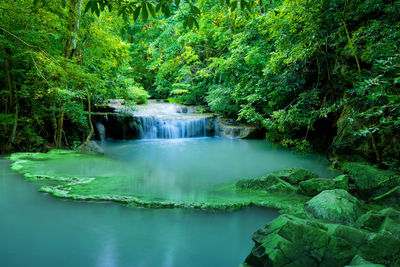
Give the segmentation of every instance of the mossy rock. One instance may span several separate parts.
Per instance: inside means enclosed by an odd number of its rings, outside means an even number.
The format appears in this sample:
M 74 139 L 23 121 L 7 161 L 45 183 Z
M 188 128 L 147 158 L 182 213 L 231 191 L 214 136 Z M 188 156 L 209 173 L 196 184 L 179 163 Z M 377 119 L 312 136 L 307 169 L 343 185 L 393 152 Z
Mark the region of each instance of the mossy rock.
M 381 170 L 372 166 L 356 162 L 348 162 L 343 164 L 342 169 L 346 174 L 348 174 L 355 185 L 357 190 L 366 192 L 371 191 L 375 189 L 384 187 L 391 188 L 400 185 L 400 176 L 392 172 L 384 170 Z
M 356 228 L 351 226 L 318 222 L 314 219 L 306 219 L 288 215 L 282 215 L 263 228 L 258 230 L 253 236 L 255 245 L 250 254 L 246 259 L 243 266 L 339 266 L 369 264 L 378 264 L 370 266 L 381 266 L 380 264 L 391 266 L 398 266 L 399 262 L 398 256 L 400 252 L 400 240 L 387 233 L 381 234 L 371 233 L 365 230 Z M 363 259 L 362 263 L 359 258 Z
M 400 212 L 392 208 L 388 208 L 380 211 L 369 211 L 361 216 L 356 223 L 357 227 L 373 232 L 382 233 L 389 233 L 395 236 L 400 239 Z
M 303 181 L 314 178 L 318 178 L 318 175 L 308 170 L 300 168 L 292 168 L 283 170 L 275 172 L 274 172 L 268 175 L 268 177 L 275 177 L 283 180 L 293 185 L 296 185 Z
M 349 189 L 348 182 L 349 180 L 347 175 L 342 175 L 333 179 L 319 178 L 314 178 L 304 181 L 300 182 L 299 184 L 301 191 L 301 193 L 306 195 L 309 196 L 314 196 L 326 190 L 341 189 L 348 191 Z
M 322 192 L 313 198 L 305 204 L 305 210 L 312 214 L 315 218 L 324 220 L 332 223 L 351 224 L 355 222 L 359 216 L 363 213 L 359 200 L 354 197 L 346 191 L 342 189 L 337 189 L 333 190 L 327 190 Z
M 350 263 L 351 264 L 344 266 L 347 267 L 353 266 L 362 267 L 386 267 L 383 265 L 379 264 L 375 264 L 364 259 L 361 256 L 357 255 L 356 254 Z
M 289 183 L 283 180 L 278 178 L 275 176 L 268 175 L 260 178 L 249 179 L 241 180 L 236 183 L 236 187 L 240 190 L 245 190 L 264 191 L 274 193 L 292 193 L 297 191 L 297 188 Z
M 245 263 L 251 266 L 284 266 L 295 262 L 297 266 L 317 266 L 322 259 L 329 241 L 329 236 L 325 228 L 320 225 L 289 215 L 282 215 L 264 228 L 260 229 L 253 235 L 253 239 L 256 244 L 251 253 L 247 258 Z

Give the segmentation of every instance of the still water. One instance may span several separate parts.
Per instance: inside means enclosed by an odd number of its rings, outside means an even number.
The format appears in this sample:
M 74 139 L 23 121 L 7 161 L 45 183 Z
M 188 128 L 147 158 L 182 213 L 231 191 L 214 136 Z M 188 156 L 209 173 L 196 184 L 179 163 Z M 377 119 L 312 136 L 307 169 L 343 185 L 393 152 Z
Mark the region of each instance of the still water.
M 218 212 L 184 209 L 161 209 L 157 210 L 132 208 L 113 203 L 80 202 L 60 199 L 38 192 L 39 183 L 25 181 L 22 174 L 12 172 L 9 168 L 10 160 L 0 159 L 0 266 L 238 266 L 249 253 L 253 245 L 251 238 L 252 233 L 276 217 L 278 213 L 274 210 L 259 208 L 249 208 L 234 212 Z M 194 197 L 201 190 L 223 183 L 235 181 L 242 178 L 260 176 L 272 171 L 290 167 L 300 167 L 307 168 L 323 176 L 331 176 L 327 169 L 327 164 L 323 159 L 316 156 L 304 158 L 260 140 L 234 140 L 218 138 L 201 138 L 197 139 L 112 141 L 103 143 L 106 156 L 89 158 L 85 160 L 68 159 L 64 160 L 48 160 L 45 165 L 37 165 L 48 173 L 87 176 L 98 176 L 103 179 L 111 179 L 113 175 L 119 179 L 118 186 L 105 187 L 113 193 L 123 191 L 175 199 L 185 199 Z

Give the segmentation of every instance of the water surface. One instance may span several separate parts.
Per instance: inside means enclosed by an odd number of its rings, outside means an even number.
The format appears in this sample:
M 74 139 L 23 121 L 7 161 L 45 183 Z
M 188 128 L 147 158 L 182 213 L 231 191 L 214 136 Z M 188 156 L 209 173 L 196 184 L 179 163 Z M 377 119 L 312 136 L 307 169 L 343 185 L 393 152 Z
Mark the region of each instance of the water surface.
M 39 184 L 24 181 L 23 175 L 9 171 L 9 161 L 0 158 L 0 266 L 32 266 L 142 266 L 183 266 L 238 266 L 250 252 L 253 245 L 251 238 L 253 232 L 277 216 L 277 211 L 268 209 L 250 208 L 236 212 L 210 212 L 198 210 L 180 209 L 153 210 L 128 208 L 115 203 L 100 203 L 80 202 L 60 199 L 38 192 Z
M 41 183 L 24 181 L 22 174 L 10 172 L 8 160 L 0 159 L 0 266 L 238 266 L 249 253 L 253 245 L 251 238 L 252 233 L 276 217 L 278 212 L 270 209 L 250 208 L 234 212 L 217 212 L 187 209 L 149 209 L 129 208 L 115 203 L 81 202 L 60 199 L 38 192 Z M 105 156 L 59 157 L 38 162 L 29 167 L 29 171 L 37 174 L 94 177 L 105 186 L 96 189 L 112 194 L 138 194 L 174 200 L 196 200 L 206 197 L 204 193 L 222 184 L 236 181 L 243 178 L 257 177 L 273 171 L 291 167 L 301 167 L 309 169 L 323 176 L 332 176 L 327 170 L 328 164 L 318 156 L 302 157 L 261 140 L 244 140 L 216 138 L 199 138 L 195 139 L 169 139 L 103 142 Z

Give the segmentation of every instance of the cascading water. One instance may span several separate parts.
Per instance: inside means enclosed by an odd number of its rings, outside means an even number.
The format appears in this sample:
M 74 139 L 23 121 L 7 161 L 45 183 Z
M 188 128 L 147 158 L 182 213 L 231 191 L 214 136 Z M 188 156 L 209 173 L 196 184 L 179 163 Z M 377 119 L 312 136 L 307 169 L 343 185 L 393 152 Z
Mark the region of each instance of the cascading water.
M 203 137 L 207 135 L 207 116 L 195 113 L 196 111 L 185 106 L 176 104 L 164 103 L 151 103 L 139 107 L 138 110 L 133 112 L 134 119 L 136 119 L 139 129 L 139 139 L 164 139 L 187 138 Z
M 100 139 L 103 143 L 106 139 L 106 129 L 104 125 L 100 122 L 98 122 L 94 125 L 96 125 L 97 130 L 99 134 Z

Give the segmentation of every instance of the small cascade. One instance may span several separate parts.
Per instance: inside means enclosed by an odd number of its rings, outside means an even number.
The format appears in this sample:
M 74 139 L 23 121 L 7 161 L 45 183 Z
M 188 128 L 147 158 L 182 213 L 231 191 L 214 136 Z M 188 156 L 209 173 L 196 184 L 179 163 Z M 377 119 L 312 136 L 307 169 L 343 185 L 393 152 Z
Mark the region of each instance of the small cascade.
M 191 109 L 186 106 L 175 104 L 154 102 L 141 107 L 132 113 L 139 127 L 139 139 L 166 139 L 189 138 L 203 137 L 207 136 L 207 117 L 197 113 L 192 113 L 194 109 Z
M 161 117 L 162 118 L 154 117 L 138 117 L 139 121 L 139 135 L 140 139 L 165 139 L 188 138 L 203 137 L 207 135 L 207 125 L 206 118 L 186 117 L 173 118 Z
M 94 125 L 96 125 L 97 130 L 99 134 L 99 137 L 102 142 L 106 140 L 106 129 L 104 125 L 100 122 L 98 122 Z

